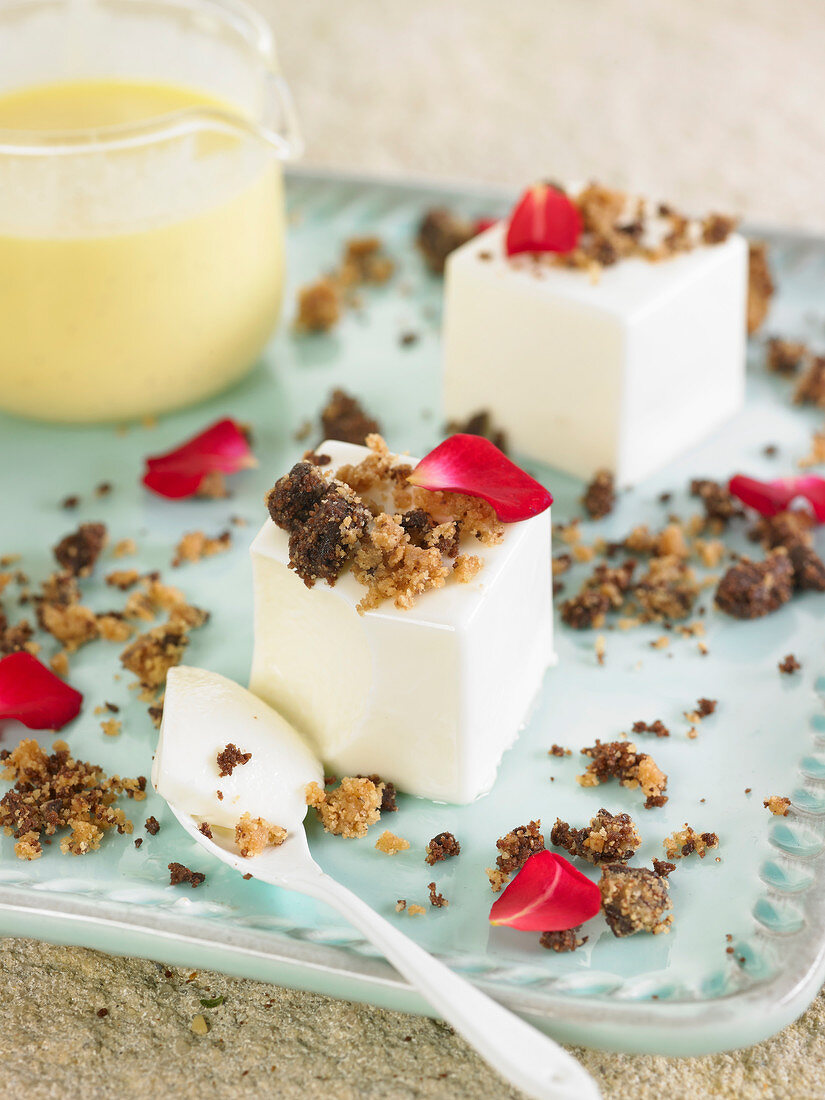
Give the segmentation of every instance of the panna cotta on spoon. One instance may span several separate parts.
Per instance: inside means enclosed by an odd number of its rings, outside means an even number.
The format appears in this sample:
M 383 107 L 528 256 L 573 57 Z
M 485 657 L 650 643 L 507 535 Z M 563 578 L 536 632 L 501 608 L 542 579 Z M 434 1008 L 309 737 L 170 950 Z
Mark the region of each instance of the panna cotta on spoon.
M 292 726 L 278 713 L 246 689 L 216 672 L 180 665 L 169 670 L 158 744 L 151 779 L 159 794 L 171 805 L 212 828 L 241 829 L 241 836 L 248 835 L 254 822 L 263 822 L 255 831 L 263 837 L 266 825 L 289 834 L 301 826 L 307 810 L 305 788 L 310 782 L 324 783 L 321 763 Z M 279 843 L 277 831 L 269 843 Z

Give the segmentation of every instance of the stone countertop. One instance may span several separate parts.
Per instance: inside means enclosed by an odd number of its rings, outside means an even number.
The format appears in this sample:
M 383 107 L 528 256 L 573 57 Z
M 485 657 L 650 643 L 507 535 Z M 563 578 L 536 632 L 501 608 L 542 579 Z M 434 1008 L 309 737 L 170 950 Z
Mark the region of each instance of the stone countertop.
M 308 164 L 521 184 L 538 177 L 595 178 L 659 195 L 685 208 L 732 210 L 758 220 L 825 230 L 825 65 L 825 21 L 819 0 L 702 0 L 665 4 L 657 0 L 521 0 L 513 6 L 490 0 L 348 0 L 346 5 L 320 0 L 257 0 L 276 30 L 283 67 L 292 86 L 305 131 Z M 11 1098 L 167 1098 L 278 1096 L 282 1098 L 516 1098 L 445 1024 L 204 972 L 193 974 L 160 964 L 17 940 L 4 940 L 0 957 L 0 1040 L 5 1094 Z M 577 1051 L 609 1100 L 707 1097 L 786 1100 L 825 1095 L 825 1001 L 821 995 L 806 1014 L 774 1039 L 742 1052 L 681 1060 Z M 208 1023 L 206 1035 L 193 1033 L 192 1020 L 201 1013 Z M 204 1009 L 199 1000 L 223 994 L 218 1008 Z

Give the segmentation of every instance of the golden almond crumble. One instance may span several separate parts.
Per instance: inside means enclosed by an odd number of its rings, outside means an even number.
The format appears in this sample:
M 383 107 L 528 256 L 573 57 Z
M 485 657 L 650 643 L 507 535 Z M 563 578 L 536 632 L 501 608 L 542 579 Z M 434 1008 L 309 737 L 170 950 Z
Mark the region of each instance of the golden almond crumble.
M 104 734 L 111 737 L 119 736 L 122 731 L 122 721 L 113 718 L 111 718 L 100 722 L 101 728 Z
M 618 778 L 622 785 L 630 789 L 640 788 L 645 797 L 645 809 L 663 806 L 668 800 L 664 793 L 667 787 L 667 778 L 649 754 L 636 752 L 636 745 L 628 740 L 604 743 L 597 740 L 595 745 L 581 750 L 583 754 L 592 758 L 583 775 L 577 776 L 577 782 L 584 787 L 596 786 L 610 778 Z
M 117 776 L 107 777 L 99 766 L 75 760 L 70 755 L 68 745 L 61 740 L 54 742 L 52 754 L 48 756 L 35 739 L 23 739 L 12 752 L 4 749 L 0 754 L 4 768 L 1 778 L 14 782 L 14 786 L 0 799 L 0 824 L 7 834 L 16 837 L 15 852 L 19 859 L 32 860 L 42 855 L 42 838 L 52 836 L 60 829 L 70 829 L 69 835 L 61 839 L 60 850 L 65 854 L 82 855 L 98 848 L 106 831 L 115 829 L 120 833 L 131 833 L 133 827 L 121 808 L 113 806 L 117 797 L 124 793 L 138 801 L 145 798 L 146 778 L 122 779 Z
M 134 673 L 146 692 L 153 693 L 160 689 L 165 682 L 168 669 L 179 664 L 189 640 L 185 630 L 178 625 L 168 624 L 155 627 L 139 636 L 121 653 L 121 662 L 124 668 Z
M 410 843 L 405 839 L 398 836 L 386 829 L 377 840 L 375 846 L 376 849 L 388 855 L 394 855 L 410 848 Z
M 365 836 L 370 826 L 379 820 L 383 786 L 363 777 L 345 777 L 337 788 L 326 792 L 316 781 L 308 784 L 305 790 L 307 804 L 316 810 L 326 832 L 350 838 L 360 838 Z
M 787 816 L 789 812 L 791 803 L 790 798 L 783 796 L 771 795 L 763 801 L 764 807 L 768 809 L 771 814 L 778 816 Z
M 718 834 L 707 832 L 699 833 L 685 822 L 684 828 L 665 838 L 663 844 L 668 860 L 683 858 L 695 852 L 702 860 L 707 851 L 717 848 L 719 843 Z
M 246 811 L 235 825 L 235 842 L 243 858 L 252 858 L 258 856 L 268 847 L 276 847 L 282 845 L 287 837 L 287 832 L 283 827 L 272 824 L 260 817 L 254 818 Z
M 228 530 L 215 537 L 209 537 L 202 531 L 189 532 L 183 535 L 176 547 L 172 565 L 178 567 L 184 562 L 194 563 L 199 562 L 202 558 L 212 556 L 227 551 L 231 546 L 231 534 Z
M 407 913 L 411 916 L 426 915 L 426 909 L 418 904 L 409 904 L 406 909 Z

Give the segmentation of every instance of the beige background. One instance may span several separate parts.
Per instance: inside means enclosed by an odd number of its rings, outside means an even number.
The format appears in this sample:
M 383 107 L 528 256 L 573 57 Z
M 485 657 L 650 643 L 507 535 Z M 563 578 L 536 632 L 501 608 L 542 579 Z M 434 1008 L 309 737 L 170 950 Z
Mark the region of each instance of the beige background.
M 258 0 L 277 31 L 282 61 L 302 115 L 310 164 L 522 184 L 540 175 L 599 179 L 641 189 L 698 211 L 715 206 L 759 219 L 825 229 L 825 4 L 816 0 L 376 0 Z M 225 1098 L 271 1096 L 294 1098 L 515 1098 L 443 1024 L 203 973 L 196 976 L 141 961 L 112 959 L 90 952 L 5 940 L 0 953 L 0 1054 L 5 1095 L 12 1098 Z M 788 1100 L 825 1097 L 825 1002 L 821 999 L 784 1034 L 747 1052 L 684 1061 L 587 1053 L 582 1057 L 609 1098 L 694 1100 L 700 1097 Z M 210 1022 L 207 1036 L 195 1036 L 190 1023 L 201 1010 Z M 219 1009 L 203 1010 L 199 999 L 222 992 L 227 1000 Z

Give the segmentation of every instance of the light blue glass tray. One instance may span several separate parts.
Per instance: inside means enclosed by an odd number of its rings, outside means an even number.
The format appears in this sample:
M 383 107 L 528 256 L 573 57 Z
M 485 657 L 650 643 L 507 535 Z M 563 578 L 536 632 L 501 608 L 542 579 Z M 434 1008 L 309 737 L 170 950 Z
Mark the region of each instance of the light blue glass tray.
M 763 621 L 738 624 L 708 610 L 705 658 L 692 640 L 675 639 L 666 651 L 649 647 L 657 629 L 608 633 L 605 667 L 595 663 L 592 634 L 558 630 L 559 666 L 548 672 L 542 697 L 517 746 L 506 755 L 494 792 L 473 806 L 455 808 L 404 797 L 389 826 L 413 846 L 391 860 L 373 850 L 374 837 L 345 843 L 310 826 L 311 847 L 322 866 L 390 915 L 398 898 L 426 904 L 426 885 L 433 877 L 451 905 L 416 919 L 393 915 L 413 937 L 503 1001 L 562 1039 L 609 1048 L 685 1055 L 749 1044 L 777 1031 L 808 1005 L 825 977 L 825 723 L 823 665 L 825 597 L 809 593 Z M 1 553 L 20 552 L 35 582 L 50 570 L 49 547 L 79 520 L 105 520 L 114 540 L 134 535 L 141 569 L 160 568 L 195 602 L 212 610 L 212 623 L 194 635 L 186 660 L 246 681 L 251 649 L 251 588 L 247 544 L 262 517 L 262 494 L 308 444 L 294 440 L 296 426 L 316 415 L 337 384 L 356 393 L 379 418 L 391 447 L 422 454 L 439 439 L 440 282 L 427 274 L 411 243 L 422 210 L 442 201 L 475 215 L 504 212 L 511 195 L 298 172 L 290 176 L 290 282 L 286 319 L 292 314 L 295 288 L 334 264 L 345 238 L 378 232 L 400 264 L 390 285 L 364 292 L 364 309 L 349 313 L 331 336 L 297 338 L 286 324 L 257 370 L 232 392 L 149 428 L 59 428 L 0 418 Z M 99 853 L 80 859 L 62 857 L 54 847 L 33 864 L 15 860 L 10 839 L 0 842 L 0 931 L 205 967 L 405 1010 L 427 1012 L 427 1005 L 338 917 L 319 904 L 241 879 L 194 848 L 159 799 L 153 796 L 127 807 L 138 826 L 153 813 L 163 828 L 137 851 L 129 839 L 109 838 Z M 686 860 L 671 877 L 675 923 L 671 935 L 615 940 L 599 917 L 588 927 L 589 943 L 574 954 L 560 956 L 539 947 L 538 936 L 489 927 L 487 915 L 492 898 L 483 869 L 494 861 L 496 837 L 532 817 L 584 824 L 599 806 L 632 812 L 644 836 L 640 860 L 662 855 L 661 840 L 684 822 L 720 834 L 719 859 Z M 805 451 L 820 416 L 790 406 L 788 385 L 766 375 L 760 347 L 753 346 L 748 409 L 733 423 L 660 476 L 623 496 L 613 517 L 584 529 L 584 538 L 621 536 L 634 522 L 663 523 L 659 492 L 675 492 L 669 508 L 684 515 L 696 510 L 684 492 L 691 476 L 726 476 L 734 470 L 780 475 Z M 98 641 L 71 658 L 71 681 L 87 695 L 84 712 L 66 733 L 75 754 L 123 774 L 148 774 L 156 734 L 124 677 L 116 681 L 119 647 Z M 230 501 L 169 503 L 149 496 L 137 483 L 144 455 L 165 450 L 223 414 L 252 423 L 261 467 L 235 478 Z M 643 811 L 638 796 L 618 786 L 580 789 L 578 747 L 620 735 L 637 718 L 664 720 L 673 734 L 649 749 L 670 777 L 670 802 L 661 810 Z M 801 235 L 771 233 L 772 255 L 781 290 L 766 329 L 822 341 L 824 334 L 825 243 Z M 175 541 L 187 530 L 221 531 L 233 514 L 248 518 L 248 528 L 233 527 L 233 551 L 174 572 L 168 567 Z M 579 483 L 548 470 L 535 470 L 556 493 L 555 521 L 578 515 Z M 431 869 L 422 860 L 426 841 L 442 829 L 456 833 L 462 856 Z M 197 891 L 169 887 L 166 864 L 173 859 L 207 872 L 207 883 Z M 719 699 L 719 710 L 689 741 L 683 716 L 700 695 Z M 92 708 L 106 699 L 121 706 L 125 730 L 116 740 L 104 736 Z M 123 602 L 99 580 L 86 585 L 91 605 L 101 609 Z M 789 818 L 771 818 L 761 802 L 769 794 L 793 796 Z M 794 677 L 779 676 L 776 662 L 792 651 L 804 666 Z M 76 492 L 84 501 L 77 513 L 60 510 L 60 499 Z M 91 489 L 104 478 L 115 485 L 110 497 L 95 500 Z M 575 750 L 563 761 L 546 755 L 554 741 Z M 778 459 L 761 454 L 768 441 L 780 447 Z M 12 745 L 21 730 L 5 728 L 2 742 Z M 402 347 L 404 332 L 416 332 L 419 341 Z

